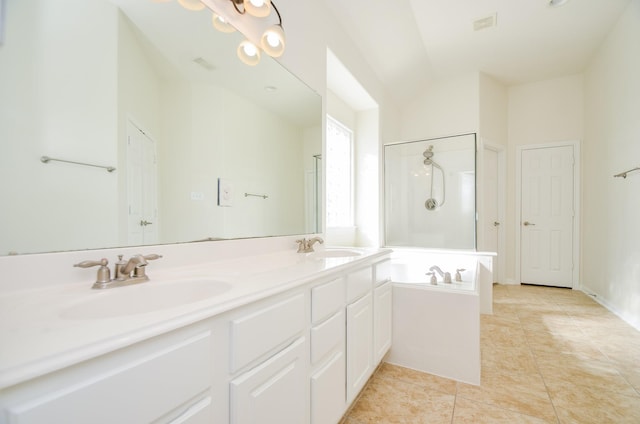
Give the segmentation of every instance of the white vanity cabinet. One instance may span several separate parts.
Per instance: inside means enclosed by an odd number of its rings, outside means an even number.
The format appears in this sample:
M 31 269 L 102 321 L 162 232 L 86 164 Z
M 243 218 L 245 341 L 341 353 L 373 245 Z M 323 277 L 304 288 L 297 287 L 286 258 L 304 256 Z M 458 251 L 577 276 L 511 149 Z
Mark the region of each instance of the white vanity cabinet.
M 346 408 L 346 398 L 345 375 L 346 371 L 345 356 L 345 277 L 341 277 L 316 286 L 311 289 L 311 300 L 310 359 L 311 363 L 310 392 L 311 424 L 333 424 L 338 423 Z
M 301 337 L 292 344 L 268 360 L 230 382 L 230 423 L 237 424 L 271 423 L 286 424 L 299 424 L 307 421 L 307 411 L 308 395 L 305 389 L 307 372 L 306 361 L 307 357 L 305 338 Z
M 390 260 L 384 260 L 374 265 L 374 279 L 375 283 L 374 294 L 374 360 L 376 364 L 382 360 L 391 347 L 392 337 L 392 306 L 393 302 L 392 297 L 393 292 L 392 288 Z
M 308 352 L 306 315 L 308 298 L 304 290 L 296 293 L 246 307 L 234 313 L 229 322 L 229 342 L 230 373 L 232 377 L 229 386 L 230 407 L 229 422 L 233 424 L 270 423 L 296 424 L 303 423 L 308 419 L 308 406 L 309 398 L 306 384 L 308 372 Z
M 32 424 L 55 423 L 75 424 L 150 423 L 183 423 L 196 424 L 212 422 L 215 401 L 212 397 L 210 388 L 212 367 L 212 333 L 207 329 L 196 326 L 167 334 L 100 357 L 16 386 L 2 392 L 0 405 L 4 412 L 0 417 L 0 424 Z
M 347 398 L 348 405 L 352 402 L 365 384 L 375 368 L 373 361 L 373 269 L 370 265 L 359 270 L 351 272 L 347 276 L 346 336 L 347 372 L 346 376 Z
M 373 305 L 371 291 L 358 300 L 348 305 L 346 309 L 347 323 L 347 403 L 350 404 L 364 386 L 374 369 L 373 360 Z
M 319 276 L 311 274 L 299 283 L 286 282 L 287 288 L 262 292 L 223 310 L 199 309 L 192 315 L 154 316 L 148 326 L 69 351 L 68 366 L 0 389 L 0 424 L 99 424 L 103 423 L 204 424 L 220 423 L 241 424 L 336 424 L 364 386 L 389 347 L 391 338 L 391 286 L 385 275 L 387 263 L 366 259 L 352 266 L 326 272 Z M 95 321 L 96 326 L 118 326 L 126 321 Z M 46 355 L 38 366 L 48 366 Z M 122 340 L 133 343 L 123 348 Z

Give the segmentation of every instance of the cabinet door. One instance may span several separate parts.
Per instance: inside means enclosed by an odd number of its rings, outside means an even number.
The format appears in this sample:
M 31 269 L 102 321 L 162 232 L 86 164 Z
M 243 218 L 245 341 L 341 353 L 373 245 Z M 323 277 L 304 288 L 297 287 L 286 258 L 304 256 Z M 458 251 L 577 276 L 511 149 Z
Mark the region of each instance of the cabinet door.
M 280 424 L 299 424 L 308 422 L 308 392 L 306 360 L 307 354 L 305 337 L 301 337 L 285 349 L 273 357 L 237 378 L 230 383 L 231 407 L 231 415 L 230 420 L 232 424 L 279 423 Z
M 359 300 L 347 306 L 347 403 L 351 403 L 362 388 L 373 371 L 373 314 L 372 295 L 369 293 Z
M 392 283 L 388 282 L 381 286 L 376 288 L 374 294 L 374 356 L 375 364 L 378 364 L 391 346 L 392 334 Z
M 181 333 L 175 333 L 171 339 L 161 338 L 149 344 L 134 346 L 113 354 L 100 365 L 94 364 L 84 367 L 82 363 L 75 369 L 66 370 L 67 375 L 33 380 L 30 390 L 37 390 L 38 385 L 53 384 L 60 387 L 38 397 L 27 399 L 10 406 L 4 414 L 0 413 L 0 423 L 4 423 L 3 418 L 9 423 L 32 424 L 50 423 L 81 424 L 146 423 L 154 421 L 193 398 L 208 391 L 212 372 L 212 334 L 207 331 L 182 340 Z M 211 415 L 211 397 L 191 409 L 193 415 Z M 76 379 L 80 370 L 86 371 L 86 375 Z M 117 365 L 115 357 L 121 361 Z
M 327 363 L 311 376 L 311 424 L 333 424 L 338 423 L 346 408 L 345 397 L 345 359 L 344 352 L 341 350 L 335 353 Z

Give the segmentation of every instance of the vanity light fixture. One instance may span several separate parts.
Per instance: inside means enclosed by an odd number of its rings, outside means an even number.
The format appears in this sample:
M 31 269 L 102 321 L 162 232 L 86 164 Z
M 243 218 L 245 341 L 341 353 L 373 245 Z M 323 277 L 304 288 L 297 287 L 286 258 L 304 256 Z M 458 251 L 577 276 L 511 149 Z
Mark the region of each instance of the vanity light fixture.
M 184 8 L 188 10 L 195 11 L 199 11 L 204 9 L 205 5 L 199 0 L 178 0 L 178 3 Z
M 254 66 L 259 63 L 261 50 L 271 57 L 279 57 L 284 53 L 285 45 L 285 36 L 282 24 L 282 18 L 279 11 L 274 3 L 270 0 L 230 0 L 238 14 L 243 15 L 247 14 L 259 18 L 268 18 L 271 14 L 271 10 L 274 10 L 278 18 L 278 22 L 266 28 L 261 37 L 259 46 L 249 40 L 244 40 L 238 48 L 237 52 L 240 59 L 247 65 Z M 214 12 L 213 23 L 215 28 L 223 32 L 233 32 L 229 28 L 233 28 L 224 17 Z
M 285 36 L 282 24 L 282 18 L 278 9 L 272 0 L 229 0 L 238 14 L 243 15 L 247 14 L 259 18 L 268 18 L 271 14 L 272 9 L 276 12 L 278 23 L 268 26 L 263 32 L 258 45 L 248 39 L 241 42 L 237 50 L 237 54 L 241 61 L 248 65 L 253 66 L 257 65 L 260 60 L 261 51 L 272 57 L 279 57 L 284 53 L 285 45 Z M 235 32 L 235 28 L 229 23 L 228 18 L 213 10 L 212 21 L 212 25 L 218 30 L 225 33 Z M 203 10 L 207 5 L 200 0 L 177 0 L 180 5 L 187 10 L 196 11 Z M 151 0 L 157 3 L 165 3 L 172 0 Z

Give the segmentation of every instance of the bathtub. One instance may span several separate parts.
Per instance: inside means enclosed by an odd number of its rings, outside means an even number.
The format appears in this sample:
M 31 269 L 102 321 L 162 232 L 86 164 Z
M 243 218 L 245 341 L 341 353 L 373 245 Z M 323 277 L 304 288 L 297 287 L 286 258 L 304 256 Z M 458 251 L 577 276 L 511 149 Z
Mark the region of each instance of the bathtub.
M 391 277 L 393 284 L 393 343 L 386 362 L 471 384 L 480 384 L 480 313 L 491 313 L 492 261 L 493 253 L 467 253 L 413 249 L 394 248 L 391 264 Z M 429 268 L 435 265 L 452 275 L 452 283 L 444 283 L 439 275 L 437 285 L 430 284 Z M 460 272 L 461 282 L 454 281 L 457 269 L 465 269 Z

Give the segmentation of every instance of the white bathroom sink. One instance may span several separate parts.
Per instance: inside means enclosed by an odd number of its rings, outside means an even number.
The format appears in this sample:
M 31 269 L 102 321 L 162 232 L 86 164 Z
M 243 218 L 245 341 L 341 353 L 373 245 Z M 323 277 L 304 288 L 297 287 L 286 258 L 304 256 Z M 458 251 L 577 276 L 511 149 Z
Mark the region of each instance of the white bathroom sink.
M 60 315 L 63 319 L 77 320 L 107 318 L 131 315 L 152 312 L 196 302 L 225 293 L 230 289 L 231 285 L 225 282 L 204 279 L 165 283 L 156 283 L 152 281 L 130 286 L 101 290 L 94 290 L 89 299 L 77 303 L 63 310 Z
M 340 258 L 360 256 L 362 254 L 356 251 L 343 249 L 329 249 L 310 253 L 307 258 L 317 259 L 332 258 Z

